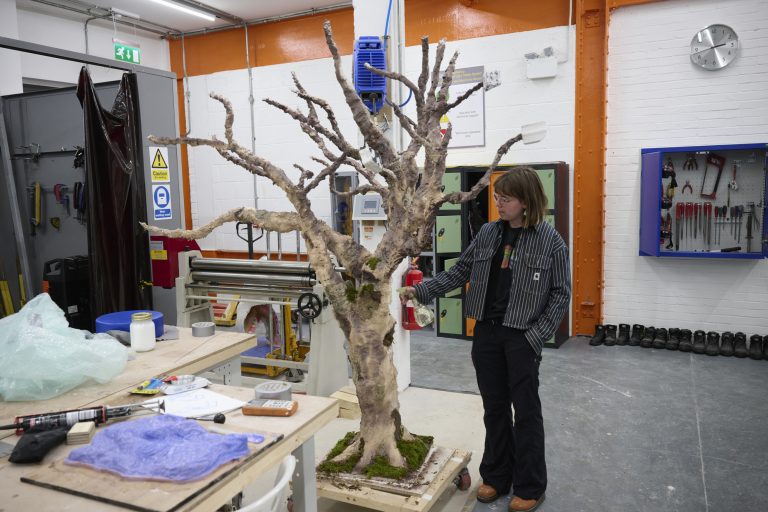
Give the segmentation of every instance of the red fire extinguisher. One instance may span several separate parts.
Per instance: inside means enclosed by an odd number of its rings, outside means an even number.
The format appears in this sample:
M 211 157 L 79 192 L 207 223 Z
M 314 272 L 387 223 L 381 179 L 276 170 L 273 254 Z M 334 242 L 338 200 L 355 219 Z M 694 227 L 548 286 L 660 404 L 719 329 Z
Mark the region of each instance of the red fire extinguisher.
M 415 317 L 413 303 L 409 301 L 403 306 L 402 317 L 402 325 L 405 330 L 420 330 L 421 326 L 416 322 Z M 422 282 L 423 280 L 423 272 L 417 268 L 418 257 L 412 261 L 410 269 L 405 273 L 404 286 L 408 287 L 412 287 Z

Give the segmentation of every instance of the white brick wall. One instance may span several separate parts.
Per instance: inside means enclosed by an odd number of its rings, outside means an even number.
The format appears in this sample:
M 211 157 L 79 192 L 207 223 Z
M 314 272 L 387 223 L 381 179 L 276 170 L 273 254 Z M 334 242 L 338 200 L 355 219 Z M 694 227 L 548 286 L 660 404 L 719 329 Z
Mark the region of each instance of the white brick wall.
M 450 152 L 448 165 L 487 164 L 492 160 L 499 145 L 518 132 L 521 125 L 542 120 L 547 121 L 549 132 L 544 142 L 532 146 L 515 145 L 502 163 L 562 160 L 571 164 L 573 159 L 574 73 L 573 44 L 570 48 L 570 60 L 559 65 L 558 77 L 534 81 L 526 79 L 524 54 L 551 46 L 565 58 L 566 27 L 548 29 L 452 42 L 448 44 L 446 62 L 454 50 L 460 49 L 459 67 L 483 65 L 489 70 L 500 70 L 502 85 L 486 93 L 486 146 L 481 148 L 457 149 Z M 259 100 L 266 96 L 293 106 L 305 107 L 292 93 L 291 71 L 295 71 L 308 91 L 329 101 L 334 108 L 342 129 L 350 141 L 357 141 L 357 131 L 334 77 L 331 58 L 253 68 L 257 153 L 297 176 L 293 163 L 317 169 L 310 156 L 319 156 L 319 151 L 291 118 Z M 189 152 L 193 225 L 199 226 L 229 208 L 254 204 L 252 177 L 245 171 L 221 159 L 212 149 L 192 147 Z M 235 137 L 245 146 L 249 146 L 250 128 L 249 124 L 247 70 L 236 70 L 190 78 L 192 135 L 198 137 L 223 136 L 223 110 L 218 103 L 208 98 L 208 92 L 218 92 L 230 98 L 235 106 Z M 292 209 L 283 193 L 262 178 L 257 179 L 258 208 L 281 211 Z M 200 243 L 204 249 L 245 250 L 246 245 L 234 236 L 234 227 L 226 224 Z M 327 186 L 320 185 L 311 195 L 314 211 L 330 222 L 330 199 Z M 409 47 L 405 53 L 405 73 L 415 81 L 420 71 L 421 47 Z M 295 237 L 283 237 L 283 251 L 295 251 Z M 344 57 L 344 69 L 351 70 L 351 57 Z M 255 249 L 265 251 L 266 245 L 262 239 Z M 273 235 L 271 249 L 276 252 L 277 242 Z
M 764 1 L 758 0 L 672 0 L 664 2 L 619 8 L 613 12 L 609 29 L 606 159 L 605 180 L 606 200 L 604 270 L 604 321 L 608 323 L 624 322 L 669 327 L 768 334 L 768 263 L 763 260 L 746 261 L 665 259 L 639 256 L 640 148 L 651 147 L 768 142 L 768 35 L 765 30 L 768 16 Z M 689 61 L 689 44 L 696 31 L 715 22 L 731 26 L 740 37 L 740 57 L 727 68 L 714 72 L 698 69 Z

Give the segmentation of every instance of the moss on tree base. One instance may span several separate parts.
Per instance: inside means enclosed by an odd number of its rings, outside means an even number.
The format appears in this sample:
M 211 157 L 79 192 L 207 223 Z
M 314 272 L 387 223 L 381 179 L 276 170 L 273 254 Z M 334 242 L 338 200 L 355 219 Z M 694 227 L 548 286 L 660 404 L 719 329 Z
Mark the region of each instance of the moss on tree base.
M 386 456 L 376 456 L 370 464 L 362 469 L 362 473 L 368 477 L 382 477 L 401 481 L 422 466 L 433 443 L 433 437 L 413 435 L 414 440 L 410 441 L 399 440 L 396 445 L 406 461 L 406 467 L 396 467 L 391 465 Z M 348 432 L 334 447 L 328 454 L 323 462 L 317 466 L 317 470 L 325 474 L 350 473 L 362 457 L 363 444 L 361 443 L 360 450 L 343 461 L 332 461 L 335 457 L 342 453 L 355 439 L 357 432 Z

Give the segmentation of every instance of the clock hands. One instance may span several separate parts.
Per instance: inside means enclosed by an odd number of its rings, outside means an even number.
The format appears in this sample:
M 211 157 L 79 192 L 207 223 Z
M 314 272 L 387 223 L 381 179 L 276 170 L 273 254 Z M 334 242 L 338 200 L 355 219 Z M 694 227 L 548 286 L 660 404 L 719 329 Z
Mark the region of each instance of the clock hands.
M 720 47 L 724 46 L 728 43 L 723 43 L 707 48 L 694 53 L 694 55 L 708 51 Z

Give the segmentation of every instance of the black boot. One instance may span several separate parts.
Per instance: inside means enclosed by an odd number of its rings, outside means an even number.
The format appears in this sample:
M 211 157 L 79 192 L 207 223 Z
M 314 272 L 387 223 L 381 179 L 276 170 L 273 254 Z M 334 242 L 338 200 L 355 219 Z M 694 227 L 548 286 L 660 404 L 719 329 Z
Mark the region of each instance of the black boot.
M 643 325 L 637 324 L 632 325 L 632 332 L 629 340 L 628 345 L 633 346 L 639 346 L 643 337 L 645 328 Z
M 629 338 L 630 332 L 630 328 L 629 324 L 619 324 L 619 330 L 616 345 L 627 345 Z
M 733 356 L 734 352 L 733 343 L 734 336 L 732 332 L 727 331 L 722 334 L 721 340 L 720 351 L 720 355 L 730 357 L 728 356 Z
M 650 348 L 651 346 L 657 330 L 651 326 L 646 328 L 645 329 L 644 334 L 639 345 L 644 348 Z
M 768 360 L 768 335 L 766 335 L 763 339 L 763 358 L 764 360 Z
M 682 331 L 677 328 L 673 328 L 669 330 L 669 338 L 667 342 L 663 348 L 670 350 L 676 350 L 679 348 L 680 338 Z
M 605 328 L 605 335 L 604 344 L 607 346 L 611 346 L 615 345 L 617 340 L 616 336 L 617 332 L 617 326 L 613 324 L 608 324 L 604 326 Z
M 591 339 L 589 343 L 592 346 L 597 346 L 603 344 L 605 337 L 605 327 L 602 325 L 597 325 L 595 329 L 595 334 Z
M 763 358 L 763 340 L 762 336 L 755 334 L 750 337 L 749 353 L 749 357 L 755 360 L 759 360 Z
M 680 338 L 679 347 L 678 347 L 681 352 L 691 352 L 693 347 L 692 340 L 692 334 L 691 330 L 685 329 L 680 331 Z M 669 348 L 669 346 L 666 347 Z
M 720 347 L 719 340 L 720 342 L 720 337 L 719 333 L 710 330 L 707 334 L 707 338 L 705 350 L 706 355 L 713 356 L 719 355 L 720 351 Z
M 658 349 L 664 348 L 668 340 L 668 334 L 667 329 L 663 328 L 658 328 L 660 329 L 656 329 L 655 335 L 652 343 L 652 347 Z
M 735 335 L 734 350 L 733 355 L 738 358 L 746 358 L 748 354 L 746 340 L 747 342 L 745 333 L 741 332 L 737 332 Z
M 706 333 L 702 330 L 696 330 L 693 335 L 693 344 L 692 351 L 697 354 L 704 354 L 706 345 L 705 341 Z

